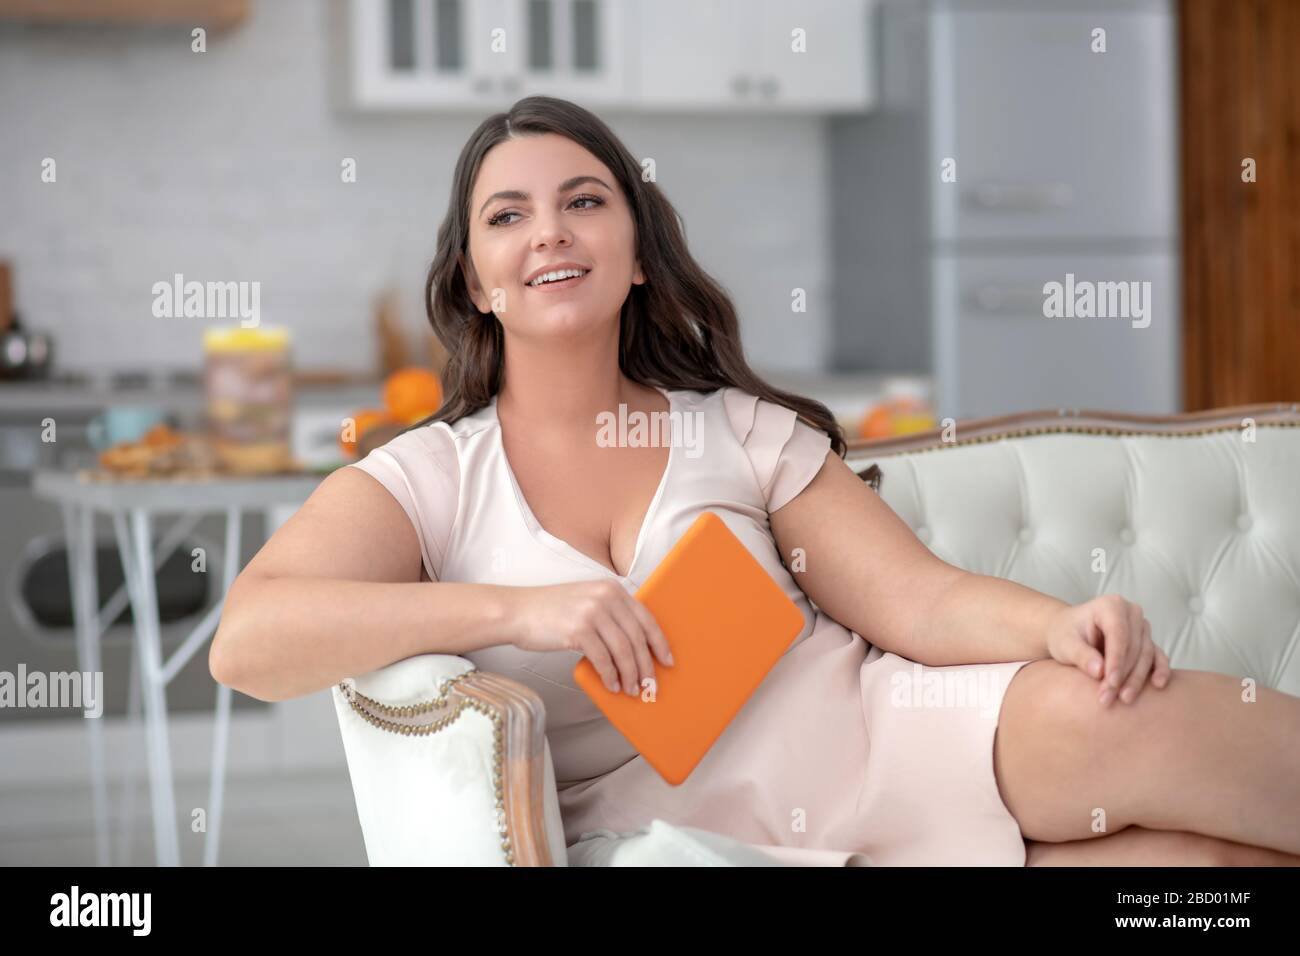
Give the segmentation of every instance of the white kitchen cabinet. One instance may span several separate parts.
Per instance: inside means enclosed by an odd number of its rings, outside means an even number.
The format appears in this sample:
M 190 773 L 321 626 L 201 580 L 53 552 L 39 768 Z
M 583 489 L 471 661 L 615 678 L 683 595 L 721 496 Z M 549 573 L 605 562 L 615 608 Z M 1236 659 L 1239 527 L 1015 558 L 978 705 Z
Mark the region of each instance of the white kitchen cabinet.
M 351 61 L 351 103 L 367 109 L 461 109 L 475 111 L 503 108 L 522 96 L 541 93 L 573 99 L 591 105 L 626 104 L 628 69 L 623 49 L 626 44 L 626 4 L 613 0 L 350 0 L 348 30 Z
M 472 26 L 466 21 L 473 15 L 477 22 L 484 9 L 463 0 L 351 0 L 349 6 L 348 39 L 351 103 L 362 108 L 417 108 L 443 102 L 479 106 L 478 100 L 486 97 L 489 66 L 484 48 L 472 45 L 470 39 L 481 27 L 480 21 Z
M 751 99 L 763 106 L 840 112 L 866 109 L 874 98 L 873 74 L 868 68 L 873 19 L 871 5 L 860 0 L 765 0 L 747 5 L 745 21 L 753 53 L 741 63 L 742 73 L 752 81 Z
M 524 13 L 523 33 L 525 47 L 522 68 L 523 94 L 540 93 L 570 99 L 589 105 L 627 104 L 628 96 L 629 65 L 627 55 L 630 43 L 628 10 L 636 5 L 623 0 L 525 0 L 514 8 Z
M 745 49 L 741 0 L 662 0 L 655 2 L 637 2 L 636 72 L 632 92 L 638 105 L 647 108 L 711 108 L 723 104 L 741 105 L 740 76 Z
M 647 0 L 640 3 L 635 96 L 640 107 L 696 111 L 753 110 L 821 112 L 863 111 L 874 103 L 875 87 L 870 55 L 874 3 L 866 0 Z
M 1181 410 L 1181 314 L 1177 192 L 1176 5 L 1172 0 L 979 0 L 891 0 L 881 5 L 881 116 L 836 131 L 847 149 L 837 160 L 829 191 L 844 203 L 834 247 L 838 308 L 829 355 L 836 369 L 873 368 L 883 352 L 903 368 L 927 368 L 934 373 L 937 415 L 960 419 L 1070 406 L 1167 415 Z M 1058 318 L 1044 315 L 1047 282 L 1065 283 L 1069 275 L 1101 292 L 1150 282 L 1151 324 L 1139 328 L 1121 316 Z M 1096 41 L 1105 29 L 1106 51 Z
M 587 106 L 638 110 L 843 112 L 869 109 L 876 98 L 871 53 L 872 0 L 431 0 L 349 0 L 350 103 L 364 109 L 462 109 L 476 112 L 507 107 L 519 97 L 537 93 L 568 98 Z

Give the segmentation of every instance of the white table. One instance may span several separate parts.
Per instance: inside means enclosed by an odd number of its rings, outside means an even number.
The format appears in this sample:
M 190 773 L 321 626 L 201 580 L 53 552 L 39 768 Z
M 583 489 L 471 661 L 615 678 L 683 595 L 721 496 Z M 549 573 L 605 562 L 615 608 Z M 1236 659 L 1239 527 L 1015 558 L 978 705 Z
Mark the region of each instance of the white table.
M 83 673 L 100 671 L 100 637 L 130 599 L 134 624 L 133 654 L 140 667 L 131 666 L 128 720 L 139 727 L 142 703 L 157 864 L 173 866 L 180 862 L 165 690 L 167 684 L 216 631 L 225 597 L 239 570 L 241 514 L 302 504 L 324 477 L 317 474 L 200 480 L 144 479 L 88 480 L 87 473 L 42 468 L 34 473 L 33 493 L 61 504 L 67 542 L 79 665 Z M 225 513 L 225 546 L 221 596 L 168 661 L 162 659 L 155 574 L 204 513 Z M 231 688 L 219 684 L 215 717 L 204 865 L 216 865 L 219 840 L 231 701 Z M 110 865 L 109 812 L 102 726 L 99 719 L 87 719 L 98 863 Z M 112 517 L 125 583 L 100 612 L 96 578 L 94 518 L 97 511 Z M 154 551 L 150 540 L 153 515 L 172 512 L 180 515 Z M 125 832 L 129 781 L 124 780 L 120 838 Z

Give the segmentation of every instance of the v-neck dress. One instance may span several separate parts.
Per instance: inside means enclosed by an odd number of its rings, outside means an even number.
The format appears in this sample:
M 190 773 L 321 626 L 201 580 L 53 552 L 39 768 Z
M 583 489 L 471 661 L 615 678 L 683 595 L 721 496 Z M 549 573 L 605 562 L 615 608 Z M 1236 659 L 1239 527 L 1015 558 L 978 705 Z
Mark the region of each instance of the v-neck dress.
M 419 538 L 424 579 L 535 587 L 608 577 L 633 593 L 704 510 L 717 514 L 804 614 L 805 627 L 685 781 L 674 787 L 660 778 L 571 678 L 578 651 L 528 652 L 506 643 L 463 654 L 476 666 L 525 683 L 542 698 L 566 841 L 570 847 L 588 832 L 633 832 L 656 819 L 724 834 L 795 865 L 1024 865 L 1025 847 L 1019 827 L 1000 796 L 993 769 L 993 744 L 1004 691 L 1022 662 L 925 667 L 874 646 L 812 604 L 781 559 L 768 517 L 800 493 L 824 465 L 830 436 L 798 419 L 794 411 L 736 388 L 708 392 L 660 389 L 670 403 L 672 428 L 669 460 L 640 529 L 628 574 L 622 576 L 544 529 L 531 512 L 505 454 L 495 401 L 454 423 L 436 422 L 404 433 L 352 464 L 383 484 L 407 513 Z

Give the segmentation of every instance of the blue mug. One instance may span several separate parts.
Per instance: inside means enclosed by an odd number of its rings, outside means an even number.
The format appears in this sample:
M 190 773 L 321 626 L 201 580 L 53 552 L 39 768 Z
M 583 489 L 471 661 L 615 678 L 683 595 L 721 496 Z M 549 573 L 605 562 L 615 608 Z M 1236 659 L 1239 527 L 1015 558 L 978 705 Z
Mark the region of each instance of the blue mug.
M 92 447 L 101 451 L 119 443 L 139 441 L 155 425 L 166 420 L 166 413 L 163 409 L 145 406 L 111 406 L 87 423 L 87 437 Z

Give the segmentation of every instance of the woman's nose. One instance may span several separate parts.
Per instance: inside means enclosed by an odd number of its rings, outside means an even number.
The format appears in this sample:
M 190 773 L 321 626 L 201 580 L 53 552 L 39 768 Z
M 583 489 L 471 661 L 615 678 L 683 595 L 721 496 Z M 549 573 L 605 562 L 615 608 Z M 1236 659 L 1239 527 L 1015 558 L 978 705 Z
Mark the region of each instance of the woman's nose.
M 536 220 L 536 228 L 533 238 L 534 247 L 545 247 L 567 245 L 571 243 L 571 233 L 558 217 L 543 215 Z

